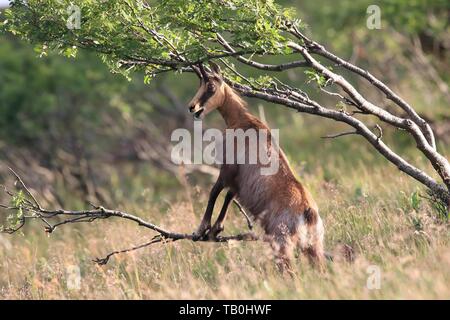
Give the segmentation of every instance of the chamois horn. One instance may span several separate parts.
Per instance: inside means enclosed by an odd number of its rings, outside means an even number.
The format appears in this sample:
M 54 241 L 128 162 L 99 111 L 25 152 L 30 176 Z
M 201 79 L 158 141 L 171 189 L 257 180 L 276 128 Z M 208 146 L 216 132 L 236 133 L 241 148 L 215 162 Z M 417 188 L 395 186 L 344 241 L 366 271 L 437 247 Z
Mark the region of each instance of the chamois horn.
M 203 80 L 206 81 L 210 78 L 209 77 L 202 63 L 200 63 L 198 64 Z
M 201 79 L 202 79 L 202 75 L 200 70 L 196 65 L 192 65 L 190 66 L 197 76 Z

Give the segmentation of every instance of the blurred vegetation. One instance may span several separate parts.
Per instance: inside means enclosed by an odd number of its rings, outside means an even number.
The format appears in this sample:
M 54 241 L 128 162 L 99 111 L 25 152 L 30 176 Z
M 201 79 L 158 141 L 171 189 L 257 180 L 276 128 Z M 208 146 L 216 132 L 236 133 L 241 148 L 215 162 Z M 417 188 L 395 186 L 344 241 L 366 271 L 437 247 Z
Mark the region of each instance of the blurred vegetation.
M 254 100 L 249 100 L 251 112 L 259 115 L 260 105 L 271 128 L 280 128 L 281 144 L 300 179 L 311 189 L 321 208 L 327 230 L 326 238 L 329 249 L 343 242 L 355 246 L 361 258 L 356 267 L 356 281 L 353 266 L 339 265 L 316 287 L 318 275 L 308 270 L 304 278 L 292 282 L 277 278 L 270 265 L 261 259 L 261 246 L 254 251 L 247 244 L 239 248 L 221 246 L 217 249 L 180 244 L 158 249 L 155 256 L 127 256 L 103 270 L 91 265 L 89 259 L 95 254 L 102 255 L 104 239 L 112 239 L 107 248 L 122 248 L 123 244 L 139 241 L 133 228 L 109 225 L 83 226 L 65 231 L 49 240 L 35 227 L 26 228 L 27 238 L 10 238 L 18 253 L 12 254 L 0 238 L 0 270 L 16 268 L 20 274 L 0 275 L 0 297 L 115 297 L 125 298 L 182 297 L 193 298 L 216 297 L 234 298 L 363 297 L 448 297 L 450 273 L 443 265 L 449 262 L 449 225 L 436 219 L 438 213 L 426 200 L 415 182 L 403 175 L 357 137 L 345 137 L 335 140 L 321 140 L 321 136 L 342 131 L 341 125 Z M 173 128 L 192 126 L 192 119 L 184 107 L 197 88 L 198 80 L 192 75 L 171 75 L 159 77 L 148 85 L 144 83 L 145 74 L 139 72 L 130 79 L 111 73 L 96 55 L 80 51 L 76 59 L 63 57 L 50 51 L 46 54 L 9 34 L 0 34 L 0 185 L 12 182 L 6 168 L 15 167 L 47 206 L 85 207 L 88 200 L 110 207 L 119 206 L 181 231 L 193 230 L 204 208 L 212 177 L 199 172 L 165 166 L 158 162 L 170 153 L 170 134 Z M 438 138 L 438 145 L 445 155 L 450 156 L 450 3 L 445 0 L 359 1 L 301 0 L 279 2 L 284 5 L 295 6 L 312 36 L 340 55 L 350 59 L 384 80 L 431 122 Z M 64 278 L 62 268 L 69 263 L 79 263 L 86 278 L 86 291 L 97 295 L 76 296 L 53 282 Z M 365 268 L 369 263 L 380 263 L 386 271 L 386 291 L 367 291 L 354 286 L 364 282 Z M 421 162 L 410 141 L 400 132 L 386 131 L 385 138 L 404 151 L 413 162 Z M 381 7 L 382 30 L 366 29 L 367 7 L 371 3 Z M 302 72 L 290 71 L 288 80 L 300 87 L 308 85 L 308 76 Z M 374 102 L 385 103 L 382 95 L 365 91 L 365 81 L 351 79 Z M 223 121 L 215 113 L 204 121 L 206 127 L 223 127 Z M 227 231 L 246 226 L 236 212 L 227 226 Z M 63 238 L 74 252 L 68 258 L 64 255 Z M 190 282 L 191 295 L 183 297 L 182 292 Z M 250 272 L 241 283 L 241 269 Z M 317 93 L 317 99 L 326 104 L 328 100 Z M 32 271 L 22 270 L 32 264 L 36 266 Z M 228 283 L 220 277 L 229 273 Z
M 449 65 L 450 57 L 450 3 L 445 0 L 418 0 L 414 1 L 404 0 L 359 1 L 343 0 L 338 3 L 325 0 L 312 1 L 300 1 L 298 5 L 299 11 L 306 22 L 314 38 L 332 48 L 342 56 L 347 57 L 361 66 L 368 69 L 378 77 L 388 81 L 393 88 L 400 92 L 412 102 L 417 110 L 435 118 L 450 116 L 450 109 L 446 107 L 450 101 L 450 93 L 448 86 L 450 79 Z M 379 5 L 381 12 L 381 30 L 371 30 L 366 27 L 367 11 L 368 5 Z
M 0 63 L 0 81 L 2 82 L 0 114 L 0 138 L 8 143 L 25 146 L 39 143 L 38 148 L 44 147 L 41 143 L 45 141 L 49 142 L 61 138 L 61 135 L 81 133 L 76 128 L 81 126 L 87 129 L 91 129 L 99 124 L 103 113 L 113 107 L 112 102 L 116 97 L 122 99 L 123 94 L 128 91 L 129 87 L 126 80 L 111 75 L 98 61 L 92 54 L 83 53 L 75 63 L 62 57 L 54 55 L 38 58 L 32 47 L 12 38 L 3 37 L 0 41 L 0 54 L 2 58 Z

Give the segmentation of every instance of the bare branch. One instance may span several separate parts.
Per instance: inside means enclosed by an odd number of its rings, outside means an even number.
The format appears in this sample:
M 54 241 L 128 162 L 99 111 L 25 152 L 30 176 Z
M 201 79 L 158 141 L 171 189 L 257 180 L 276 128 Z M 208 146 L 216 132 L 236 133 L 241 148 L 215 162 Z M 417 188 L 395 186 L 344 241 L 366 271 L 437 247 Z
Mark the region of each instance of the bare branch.
M 289 46 L 301 53 L 305 59 L 309 61 L 314 69 L 341 87 L 357 104 L 357 106 L 360 110 L 365 111 L 376 116 L 381 120 L 395 127 L 407 130 L 415 140 L 417 147 L 429 160 L 433 167 L 440 176 L 449 190 L 450 190 L 450 164 L 446 158 L 437 152 L 435 148 L 428 142 L 423 133 L 415 122 L 409 119 L 400 118 L 377 106 L 367 100 L 343 77 L 331 71 L 313 58 L 306 48 L 295 43 L 291 42 Z
M 258 236 L 251 232 L 225 236 L 220 236 L 212 237 L 208 234 L 198 240 L 193 234 L 179 233 L 166 230 L 137 216 L 118 210 L 112 210 L 90 204 L 93 208 L 89 210 L 66 210 L 62 209 L 52 210 L 42 208 L 33 196 L 21 178 L 11 168 L 11 171 L 20 182 L 22 188 L 26 191 L 28 196 L 33 197 L 36 204 L 25 201 L 17 207 L 13 207 L 1 204 L 0 207 L 9 210 L 21 210 L 32 213 L 32 215 L 22 215 L 17 226 L 4 228 L 1 232 L 12 234 L 18 231 L 25 225 L 28 220 L 40 219 L 47 224 L 45 231 L 51 233 L 58 227 L 63 225 L 84 222 L 91 223 L 98 219 L 106 219 L 114 217 L 135 222 L 140 226 L 144 227 L 158 233 L 150 242 L 127 249 L 111 252 L 105 258 L 93 260 L 99 264 L 106 264 L 111 256 L 118 254 L 135 250 L 146 247 L 152 244 L 160 242 L 172 242 L 184 239 L 185 240 L 208 242 L 248 241 L 254 241 L 258 240 Z M 63 220 L 52 224 L 48 221 L 62 218 Z M 13 193 L 7 195 L 14 196 Z M 250 228 L 251 222 L 248 222 Z M 249 219 L 246 213 L 245 216 Z
M 259 63 L 246 58 L 241 55 L 236 55 L 235 58 L 239 61 L 250 66 L 254 67 L 258 69 L 269 71 L 282 71 L 295 68 L 302 67 L 306 67 L 310 65 L 307 61 L 295 61 L 276 65 Z M 237 51 L 233 48 L 231 46 L 221 35 L 217 33 L 218 42 L 227 50 L 226 53 L 231 54 L 236 54 Z
M 350 63 L 326 50 L 324 46 L 308 38 L 303 34 L 295 26 L 289 31 L 294 35 L 303 41 L 311 52 L 318 54 L 334 62 L 339 66 L 343 67 L 350 71 L 355 73 L 369 81 L 373 85 L 385 94 L 388 99 L 392 101 L 406 112 L 411 118 L 423 131 L 429 143 L 433 149 L 436 149 L 434 134 L 429 124 L 422 118 L 416 112 L 408 103 L 395 93 L 385 84 L 375 77 L 369 72 Z
M 93 260 L 96 264 L 103 265 L 107 264 L 110 258 L 115 255 L 129 252 L 144 248 L 156 243 L 164 243 L 173 242 L 182 239 L 187 239 L 189 238 L 182 238 L 178 239 L 166 238 L 160 235 L 157 235 L 151 239 L 149 242 L 129 248 L 121 250 L 113 251 L 108 254 L 103 258 L 97 258 Z M 213 240 L 210 240 L 206 238 L 199 240 L 200 241 L 218 242 L 241 241 L 255 241 L 259 240 L 257 236 L 253 233 L 246 233 L 230 236 L 220 236 Z M 197 240 L 189 239 L 193 241 L 197 241 Z
M 334 120 L 340 122 L 344 122 L 359 131 L 360 135 L 364 137 L 376 150 L 399 169 L 423 184 L 429 188 L 448 204 L 450 197 L 448 189 L 443 185 L 437 182 L 424 171 L 414 166 L 397 154 L 382 141 L 361 121 L 344 112 L 328 109 L 317 104 L 308 104 L 304 102 L 299 102 L 282 95 L 275 92 L 269 92 L 261 90 L 256 90 L 247 86 L 235 83 L 225 78 L 228 84 L 245 96 L 257 98 L 274 103 L 284 105 L 297 111 L 316 115 Z
M 346 104 L 358 107 L 358 106 L 355 102 L 348 98 L 344 96 L 339 93 L 330 91 L 325 89 L 326 86 L 328 86 L 332 79 L 328 79 L 324 87 L 322 87 L 321 85 L 320 90 L 328 95 L 337 97 Z
M 331 139 L 340 137 L 344 136 L 351 135 L 359 134 L 359 132 L 355 131 L 347 131 L 349 132 L 344 132 L 336 134 L 331 135 L 323 136 L 320 138 L 327 139 Z
M 19 182 L 22 187 L 31 198 L 36 206 L 37 209 L 41 209 L 41 207 L 39 203 L 31 192 L 28 188 L 24 183 L 20 177 L 13 169 L 9 167 L 10 168 L 8 168 L 11 172 L 16 178 Z
M 139 245 L 129 248 L 121 250 L 113 251 L 108 254 L 103 258 L 97 258 L 93 260 L 96 263 L 100 265 L 104 265 L 108 263 L 109 259 L 114 255 L 125 253 L 137 250 L 151 245 L 155 243 L 162 242 L 163 238 L 157 235 L 158 236 L 153 237 L 152 240 L 143 244 Z

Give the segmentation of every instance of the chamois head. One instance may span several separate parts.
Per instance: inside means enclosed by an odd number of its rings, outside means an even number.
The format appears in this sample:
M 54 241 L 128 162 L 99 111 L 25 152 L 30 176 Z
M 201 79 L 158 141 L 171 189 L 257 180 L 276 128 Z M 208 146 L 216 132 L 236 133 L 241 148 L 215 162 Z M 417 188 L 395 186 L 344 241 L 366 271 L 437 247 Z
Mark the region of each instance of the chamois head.
M 207 72 L 201 63 L 198 67 L 193 67 L 200 79 L 200 86 L 194 97 L 188 105 L 189 111 L 194 114 L 194 117 L 198 119 L 203 119 L 205 115 L 223 104 L 225 95 L 225 88 L 223 79 L 221 75 L 220 67 L 216 64 L 212 62 L 208 62 L 211 68 L 211 72 Z

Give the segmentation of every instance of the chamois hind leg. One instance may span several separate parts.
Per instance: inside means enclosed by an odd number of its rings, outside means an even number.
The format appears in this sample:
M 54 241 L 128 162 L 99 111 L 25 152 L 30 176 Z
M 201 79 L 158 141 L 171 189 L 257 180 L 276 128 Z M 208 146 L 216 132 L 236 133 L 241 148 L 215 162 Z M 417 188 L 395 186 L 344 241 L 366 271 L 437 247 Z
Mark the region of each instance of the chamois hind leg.
M 302 247 L 303 253 L 307 256 L 309 260 L 312 265 L 320 270 L 320 271 L 324 271 L 325 265 L 325 256 L 323 244 L 324 232 L 323 224 L 321 218 L 318 216 L 315 223 L 307 227 L 309 241 L 306 245 Z
M 287 272 L 292 275 L 294 274 L 292 267 L 293 249 L 294 244 L 291 236 L 285 233 L 281 232 L 277 232 L 270 236 L 269 239 L 270 244 L 274 253 L 275 258 L 275 262 L 277 267 L 281 273 Z

